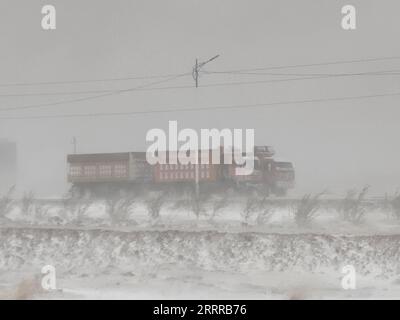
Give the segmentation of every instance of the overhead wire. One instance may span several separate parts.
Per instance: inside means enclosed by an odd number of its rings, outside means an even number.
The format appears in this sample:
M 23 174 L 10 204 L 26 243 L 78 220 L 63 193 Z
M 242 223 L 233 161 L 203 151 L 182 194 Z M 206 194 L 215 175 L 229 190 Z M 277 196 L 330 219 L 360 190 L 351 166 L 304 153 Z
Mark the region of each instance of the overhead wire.
M 53 102 L 41 103 L 29 105 L 12 107 L 6 107 L 0 108 L 0 111 L 10 111 L 36 109 L 53 106 L 63 105 L 97 99 L 104 97 L 111 96 L 133 91 L 145 91 L 193 88 L 193 86 L 181 86 L 155 87 L 155 85 L 168 82 L 190 74 L 190 72 L 187 73 L 175 74 L 153 77 L 167 77 L 160 80 L 134 87 L 124 89 L 108 90 L 95 90 L 77 91 L 55 92 L 23 93 L 7 93 L 0 96 L 8 97 L 15 96 L 41 96 L 80 94 L 88 94 L 97 93 L 94 95 L 64 100 Z M 246 85 L 269 83 L 273 83 L 320 79 L 342 77 L 365 76 L 392 76 L 400 74 L 398 70 L 384 70 L 382 71 L 373 71 L 354 73 L 343 73 L 319 74 L 315 73 L 304 77 L 299 73 L 285 74 L 296 76 L 295 78 L 261 80 L 249 81 L 226 82 L 203 84 L 200 88 Z M 262 68 L 244 69 L 225 71 L 205 71 L 208 73 L 220 73 L 224 72 L 239 73 L 248 71 L 267 70 L 320 66 L 368 62 L 400 59 L 400 56 L 395 56 L 391 57 L 387 57 L 363 59 L 343 60 L 315 63 L 266 67 Z M 110 81 L 126 79 L 128 78 L 108 78 L 106 79 L 82 80 L 47 82 L 23 83 L 15 84 L 0 84 L 0 86 L 17 85 L 67 83 L 80 83 L 94 81 Z M 268 74 L 271 75 L 279 75 L 277 74 Z
M 191 108 L 176 108 L 145 110 L 136 111 L 118 112 L 89 113 L 53 115 L 9 117 L 0 117 L 0 120 L 17 120 L 40 119 L 72 118 L 89 117 L 98 117 L 121 116 L 164 113 L 179 112 L 189 112 L 211 110 L 243 109 L 266 107 L 272 107 L 286 105 L 311 104 L 315 103 L 348 101 L 369 99 L 391 97 L 396 97 L 400 96 L 400 92 L 368 95 L 348 96 L 342 97 L 320 98 L 297 100 L 280 101 L 267 103 L 245 104 L 218 106 L 207 106 Z
M 172 76 L 166 79 L 161 80 L 145 84 L 140 86 L 124 89 L 115 90 L 100 94 L 87 97 L 83 97 L 79 98 L 46 103 L 37 104 L 14 107 L 6 107 L 0 108 L 0 112 L 1 111 L 22 110 L 35 109 L 51 106 L 56 106 L 70 103 L 81 102 L 100 98 L 114 95 L 118 95 L 123 93 L 137 90 L 158 84 L 168 82 L 184 76 L 191 73 L 179 74 L 181 75 Z
M 350 77 L 373 76 L 393 76 L 400 75 L 400 70 L 386 70 L 382 71 L 365 72 L 355 73 L 321 74 L 309 74 L 309 76 L 297 78 L 274 79 L 233 82 L 221 82 L 205 84 L 200 87 L 202 88 L 206 88 L 227 86 L 246 85 L 268 83 L 274 83 L 307 80 L 313 80 L 340 77 Z M 193 85 L 182 85 L 180 86 L 152 87 L 138 87 L 133 90 L 132 88 L 128 89 L 106 90 L 89 90 L 48 92 L 20 93 L 12 93 L 0 94 L 0 97 L 13 97 L 36 96 L 55 96 L 70 95 L 89 94 L 112 93 L 118 91 L 153 91 L 164 90 L 187 89 L 195 88 Z M 0 110 L 15 110 L 11 107 L 9 108 L 0 108 Z M 302 74 L 287 74 L 285 75 L 299 76 Z M 19 107 L 15 107 L 15 109 L 19 109 Z

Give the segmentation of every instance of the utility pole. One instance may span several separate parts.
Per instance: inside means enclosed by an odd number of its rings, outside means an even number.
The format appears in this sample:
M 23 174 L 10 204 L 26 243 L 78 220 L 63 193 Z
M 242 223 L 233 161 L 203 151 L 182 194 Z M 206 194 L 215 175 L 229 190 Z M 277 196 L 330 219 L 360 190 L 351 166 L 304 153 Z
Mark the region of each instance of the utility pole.
M 196 88 L 198 88 L 198 83 L 199 71 L 199 67 L 198 60 L 196 57 L 195 64 L 193 71 L 193 77 L 195 81 Z
M 192 73 L 193 79 L 194 79 L 196 88 L 198 88 L 199 84 L 199 74 L 202 67 L 206 64 L 218 58 L 219 56 L 220 55 L 216 55 L 211 58 L 203 62 L 199 63 L 197 58 L 196 58 Z M 199 150 L 197 150 L 197 162 L 199 162 L 195 164 L 195 190 L 196 196 L 198 199 L 199 195 L 199 170 L 201 155 L 201 149 L 199 155 Z
M 211 58 L 206 61 L 199 63 L 197 57 L 195 61 L 195 65 L 193 68 L 192 74 L 194 81 L 195 79 L 195 85 L 197 89 L 199 85 L 199 74 L 202 67 L 206 64 L 218 58 L 220 56 L 218 55 L 215 56 Z
M 73 153 L 76 154 L 77 152 L 77 140 L 75 136 L 74 136 L 72 140 L 73 149 Z

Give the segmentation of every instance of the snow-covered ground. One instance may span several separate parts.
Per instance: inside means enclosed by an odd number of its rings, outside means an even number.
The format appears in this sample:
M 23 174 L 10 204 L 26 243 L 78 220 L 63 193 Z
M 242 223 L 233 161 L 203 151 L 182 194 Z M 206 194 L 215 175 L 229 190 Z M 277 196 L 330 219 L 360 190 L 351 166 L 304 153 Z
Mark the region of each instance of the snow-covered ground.
M 225 233 L 210 231 L 128 231 L 82 230 L 7 228 L 0 231 L 1 244 L 0 249 L 0 284 L 5 296 L 18 297 L 12 290 L 21 286 L 21 281 L 40 277 L 40 269 L 47 264 L 55 266 L 57 271 L 58 286 L 63 292 L 45 294 L 22 282 L 22 291 L 33 292 L 27 296 L 31 298 L 159 298 L 167 299 L 180 298 L 255 298 L 259 299 L 272 298 L 282 299 L 305 298 L 398 298 L 400 285 L 400 236 L 395 235 L 377 236 L 349 236 L 309 234 Z M 343 265 L 353 265 L 357 273 L 357 289 L 348 291 L 341 288 L 342 270 Z
M 361 221 L 356 223 L 344 219 L 342 210 L 334 204 L 320 206 L 308 224 L 299 226 L 294 217 L 297 201 L 274 201 L 263 203 L 262 207 L 250 208 L 247 200 L 236 198 L 215 211 L 215 205 L 213 201 L 204 202 L 198 216 L 193 208 L 170 199 L 164 202 L 156 218 L 150 216 L 148 202 L 136 199 L 117 220 L 112 218 L 108 203 L 97 200 L 83 205 L 84 210 L 77 206 L 68 206 L 59 202 L 42 202 L 25 209 L 16 203 L 2 221 L 0 228 L 0 298 L 57 299 L 363 299 L 400 299 L 400 223 L 390 209 L 378 204 L 369 204 Z M 52 264 L 56 269 L 58 291 L 46 292 L 41 289 L 41 267 Z M 341 268 L 346 265 L 353 265 L 356 271 L 356 290 L 344 290 L 341 285 L 344 275 Z
M 358 276 L 356 290 L 343 290 L 340 284 L 342 276 L 340 272 L 333 274 L 320 274 L 292 272 L 261 272 L 241 273 L 199 270 L 190 268 L 181 269 L 173 266 L 167 266 L 160 269 L 157 274 L 115 274 L 58 276 L 57 286 L 61 289 L 55 292 L 44 292 L 23 286 L 23 290 L 18 290 L 22 279 L 30 279 L 34 276 L 28 272 L 9 272 L 0 276 L 2 292 L 2 298 L 55 299 L 194 299 L 336 299 L 400 299 L 400 280 L 385 280 L 362 276 Z

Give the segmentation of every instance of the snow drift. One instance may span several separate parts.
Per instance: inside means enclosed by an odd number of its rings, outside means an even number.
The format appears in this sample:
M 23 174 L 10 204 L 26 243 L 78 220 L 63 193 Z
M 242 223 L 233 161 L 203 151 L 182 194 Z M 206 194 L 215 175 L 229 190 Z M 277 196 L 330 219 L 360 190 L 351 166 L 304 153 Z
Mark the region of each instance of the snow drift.
M 232 233 L 211 231 L 132 231 L 128 232 L 104 230 L 95 230 L 19 228 L 0 229 L 0 270 L 40 270 L 44 265 L 51 264 L 57 268 L 57 272 L 78 273 L 83 272 L 96 273 L 110 271 L 129 271 L 147 270 L 168 264 L 181 267 L 198 268 L 214 271 L 246 272 L 262 270 L 269 271 L 301 271 L 317 273 L 336 272 L 343 266 L 350 264 L 354 266 L 359 274 L 388 278 L 398 276 L 400 272 L 400 235 L 354 236 L 307 234 Z

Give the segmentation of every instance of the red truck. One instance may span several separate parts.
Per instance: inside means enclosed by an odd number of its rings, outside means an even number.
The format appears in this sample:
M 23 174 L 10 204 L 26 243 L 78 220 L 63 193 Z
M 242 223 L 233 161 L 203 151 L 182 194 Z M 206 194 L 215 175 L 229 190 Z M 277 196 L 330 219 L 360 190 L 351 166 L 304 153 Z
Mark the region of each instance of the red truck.
M 292 162 L 275 161 L 273 157 L 275 153 L 271 147 L 254 147 L 254 159 L 246 159 L 254 161 L 254 169 L 252 175 L 236 175 L 237 164 L 189 164 L 162 164 L 150 165 L 147 161 L 145 152 L 106 153 L 100 154 L 73 154 L 67 156 L 68 167 L 68 180 L 74 187 L 92 189 L 97 186 L 104 185 L 111 185 L 127 189 L 131 185 L 145 184 L 155 186 L 175 185 L 186 183 L 194 184 L 197 177 L 200 184 L 230 184 L 236 186 L 256 187 L 261 186 L 269 192 L 279 196 L 285 196 L 288 190 L 294 187 L 295 174 Z

